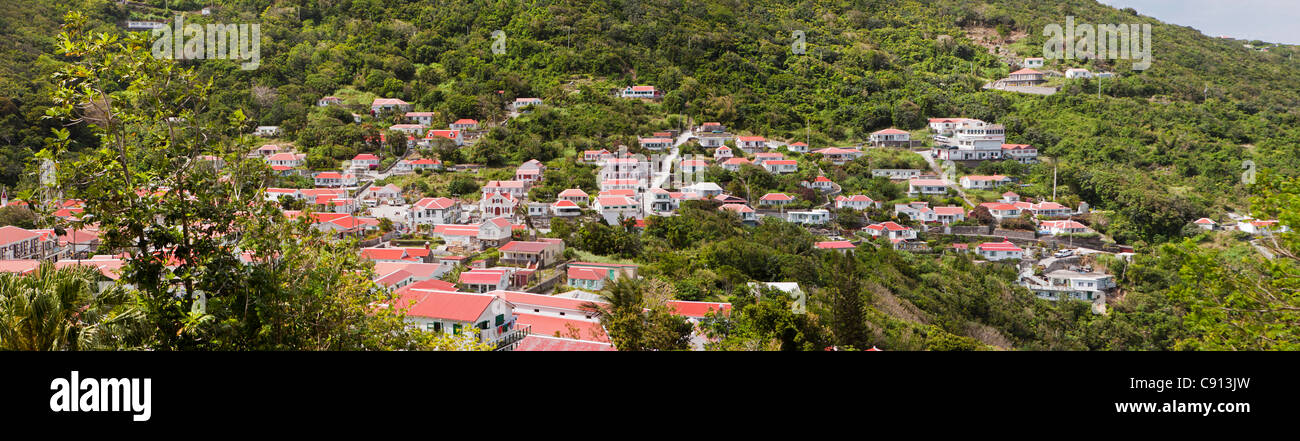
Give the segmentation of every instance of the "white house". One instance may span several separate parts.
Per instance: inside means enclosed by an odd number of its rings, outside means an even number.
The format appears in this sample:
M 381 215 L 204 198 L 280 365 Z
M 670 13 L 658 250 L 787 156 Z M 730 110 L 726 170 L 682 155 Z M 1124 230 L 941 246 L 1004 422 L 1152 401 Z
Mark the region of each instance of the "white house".
M 373 116 L 385 111 L 398 111 L 404 113 L 412 110 L 412 105 L 400 99 L 390 98 L 377 98 L 372 102 L 371 111 Z
M 724 145 L 720 145 L 714 150 L 713 155 L 716 161 L 721 161 L 728 160 L 734 157 L 734 155 L 731 148 L 727 147 Z
M 950 123 L 952 136 L 938 135 L 934 137 L 936 144 L 932 153 L 934 157 L 941 160 L 970 161 L 995 160 L 1003 158 L 1001 145 L 1005 142 L 1005 127 L 998 124 L 990 124 L 980 120 L 962 118 L 958 119 L 940 120 L 950 122 L 938 124 L 947 131 Z M 932 129 L 936 125 L 932 120 Z
M 425 127 L 431 126 L 433 122 L 434 112 L 407 112 L 403 115 L 407 120 L 417 125 Z
M 830 211 L 823 209 L 815 209 L 806 211 L 793 211 L 787 212 L 787 220 L 794 223 L 809 225 L 821 225 L 830 221 Z
M 363 153 L 355 156 L 351 161 L 351 169 L 358 170 L 370 170 L 377 169 L 380 163 L 380 158 L 373 154 Z
M 869 196 L 863 195 L 848 195 L 850 196 L 840 195 L 835 198 L 835 204 L 836 208 L 848 208 L 856 210 L 864 210 L 870 208 L 881 208 L 881 202 L 872 200 Z
M 653 151 L 661 151 L 666 149 L 670 149 L 673 145 L 674 141 L 672 138 L 660 137 L 651 137 L 647 138 L 639 138 L 639 145 L 643 148 Z
M 1020 208 L 1013 204 L 1002 202 L 986 202 L 979 205 L 985 207 L 990 213 L 994 217 L 999 220 L 1008 218 L 1019 217 L 1021 213 Z
M 725 170 L 733 172 L 739 171 L 742 166 L 751 162 L 745 158 L 737 157 L 732 157 L 722 162 L 721 167 Z
M 792 197 L 783 193 L 767 193 L 759 199 L 759 205 L 765 205 L 776 206 L 778 207 L 788 205 L 794 201 Z
M 641 214 L 641 207 L 634 199 L 623 196 L 603 196 L 596 198 L 596 202 L 593 205 L 593 209 L 600 213 L 607 223 L 611 225 L 616 225 L 620 219 L 635 218 L 640 218 Z
M 768 160 L 763 162 L 762 166 L 769 172 L 775 174 L 784 174 L 793 173 L 798 171 L 798 164 L 796 160 L 790 160 L 783 159 L 779 160 Z
M 512 104 L 512 110 L 519 112 L 525 109 L 530 106 L 540 106 L 543 104 L 543 100 L 541 98 L 529 97 L 523 98 L 516 98 Z
M 737 213 L 742 221 L 743 222 L 754 222 L 758 220 L 754 209 L 744 204 L 725 204 L 719 207 L 719 211 L 728 211 Z
M 990 242 L 977 245 L 977 253 L 982 256 L 991 261 L 996 261 L 1008 259 L 1013 259 L 1018 260 L 1023 258 L 1023 250 L 1010 241 L 1005 240 L 1002 242 Z
M 316 187 L 349 187 L 357 185 L 357 177 L 350 173 L 328 172 L 322 172 L 317 174 L 313 177 Z
M 912 196 L 917 195 L 942 195 L 947 193 L 948 189 L 948 184 L 940 179 L 911 179 L 908 181 L 909 187 L 908 194 Z
M 424 198 L 411 205 L 408 209 L 410 220 L 413 225 L 428 224 L 445 224 L 458 223 L 460 216 L 460 204 L 456 200 L 444 197 L 436 198 Z
M 835 165 L 843 165 L 848 162 L 852 161 L 862 156 L 864 153 L 857 149 L 831 147 L 812 151 L 812 153 L 819 154 Z
M 1035 163 L 1038 153 L 1036 148 L 1027 144 L 1007 144 L 1003 143 L 1001 147 L 1002 151 L 1002 156 L 1007 159 L 1013 160 L 1025 164 Z
M 1086 69 L 1080 68 L 1072 68 L 1065 71 L 1065 77 L 1068 79 L 1084 79 L 1091 78 L 1092 76 L 1091 72 Z
M 752 153 L 767 149 L 766 139 L 761 136 L 741 136 L 737 138 L 737 147 L 748 153 Z
M 1003 175 L 969 175 L 961 178 L 960 183 L 963 188 L 972 189 L 991 189 L 1001 185 L 1008 184 L 1012 182 L 1011 178 Z
M 1048 300 L 1056 300 L 1069 299 L 1085 301 L 1104 301 L 1107 292 L 1113 290 L 1117 286 L 1112 275 L 1101 273 L 1089 273 L 1067 270 L 1057 270 L 1044 275 L 1045 283 L 1021 283 L 1028 289 L 1040 298 Z
M 653 86 L 643 85 L 637 86 L 630 86 L 624 89 L 620 95 L 624 98 L 661 98 L 663 94 Z
M 869 135 L 869 142 L 875 146 L 910 146 L 910 133 L 905 131 L 893 128 L 888 128 L 874 132 Z
M 587 204 L 589 201 L 589 195 L 581 189 L 575 188 L 571 188 L 560 192 L 556 197 L 560 200 L 564 200 L 572 202 L 576 204 Z
M 401 294 L 397 303 L 405 312 L 405 319 L 411 327 L 427 331 L 459 335 L 477 327 L 480 342 L 492 343 L 497 341 L 515 329 L 516 318 L 513 313 L 514 305 L 507 301 L 494 295 L 486 294 L 415 289 L 410 289 Z
M 521 200 L 508 193 L 488 193 L 482 197 L 479 204 L 481 213 L 485 216 L 497 216 L 514 217 L 516 208 Z
M 1026 68 L 1038 68 L 1043 67 L 1044 63 L 1044 58 L 1040 57 L 1028 57 L 1030 58 L 1025 58 L 1021 64 L 1021 67 Z
M 459 119 L 449 125 L 449 128 L 453 130 L 464 131 L 471 131 L 478 130 L 479 126 L 478 120 L 471 119 Z
M 915 239 L 917 236 L 917 232 L 910 228 L 900 225 L 895 222 L 885 222 L 871 225 L 864 228 L 867 233 L 876 238 L 883 238 L 891 240 L 902 239 L 902 240 Z
M 894 180 L 905 180 L 919 177 L 922 172 L 918 169 L 873 169 L 871 172 L 873 177 L 885 177 Z
M 520 199 L 526 197 L 529 185 L 524 181 L 502 181 L 494 180 L 482 187 L 482 194 L 486 196 L 490 194 L 497 193 L 508 194 L 516 199 Z
M 1040 222 L 1038 228 L 1041 233 L 1054 235 L 1067 234 L 1079 234 L 1093 232 L 1088 227 L 1076 221 L 1070 220 L 1049 220 Z
M 809 145 L 804 142 L 797 142 L 787 145 L 787 149 L 792 152 L 805 153 L 809 152 Z
M 277 136 L 281 134 L 281 130 L 279 126 L 257 126 L 254 132 L 256 136 L 265 137 L 270 137 Z

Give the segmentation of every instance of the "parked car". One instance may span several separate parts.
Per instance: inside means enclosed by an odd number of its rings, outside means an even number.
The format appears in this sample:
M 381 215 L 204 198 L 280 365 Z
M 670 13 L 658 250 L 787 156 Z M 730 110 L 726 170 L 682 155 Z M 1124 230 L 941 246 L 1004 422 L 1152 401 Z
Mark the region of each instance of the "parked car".
M 1062 249 L 1064 250 L 1057 251 L 1054 255 L 1054 257 L 1059 258 L 1069 257 L 1069 256 L 1073 255 L 1073 250 L 1069 249 Z

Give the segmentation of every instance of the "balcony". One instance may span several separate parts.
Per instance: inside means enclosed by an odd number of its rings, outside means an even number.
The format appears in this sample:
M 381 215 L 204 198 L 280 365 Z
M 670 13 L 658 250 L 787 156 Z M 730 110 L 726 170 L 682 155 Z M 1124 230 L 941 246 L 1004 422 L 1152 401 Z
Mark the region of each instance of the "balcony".
M 495 341 L 495 346 L 494 351 L 512 351 L 517 347 L 519 342 L 521 341 L 531 333 L 531 325 L 527 325 L 519 327 L 504 334 Z

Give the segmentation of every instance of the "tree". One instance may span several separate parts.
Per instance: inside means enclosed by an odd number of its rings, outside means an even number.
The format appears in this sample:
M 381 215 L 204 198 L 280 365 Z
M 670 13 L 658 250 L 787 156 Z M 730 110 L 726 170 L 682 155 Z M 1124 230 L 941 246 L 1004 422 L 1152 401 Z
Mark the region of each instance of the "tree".
M 827 253 L 824 268 L 830 279 L 826 289 L 829 294 L 826 305 L 830 308 L 829 318 L 833 339 L 837 345 L 862 349 L 869 346 L 869 338 L 865 317 L 865 291 L 859 278 L 866 272 L 859 269 L 853 251 L 845 253 Z
M 87 266 L 75 266 L 57 270 L 52 263 L 44 262 L 32 274 L 0 273 L 0 350 L 52 351 L 96 349 L 122 349 L 131 347 L 138 343 L 138 325 L 142 320 L 142 315 L 126 289 L 119 285 L 111 285 L 101 290 L 99 282 L 105 278 L 96 268 Z
M 620 278 L 606 286 L 600 294 L 607 304 L 586 303 L 582 307 L 597 316 L 608 331 L 612 344 L 620 350 L 631 351 L 660 350 L 684 350 L 689 348 L 689 341 L 693 326 L 685 318 L 673 314 L 665 302 L 671 297 L 671 286 L 658 280 L 648 282 L 642 279 Z

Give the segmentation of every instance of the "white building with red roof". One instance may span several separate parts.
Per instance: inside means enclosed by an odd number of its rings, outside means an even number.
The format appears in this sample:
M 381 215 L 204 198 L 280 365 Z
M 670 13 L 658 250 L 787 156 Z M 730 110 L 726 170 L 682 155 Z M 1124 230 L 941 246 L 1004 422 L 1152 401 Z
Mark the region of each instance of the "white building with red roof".
M 314 183 L 318 187 L 351 187 L 357 185 L 357 179 L 355 175 L 351 173 L 331 172 L 321 172 L 313 176 Z
M 428 145 L 433 141 L 440 138 L 450 140 L 455 146 L 462 146 L 465 144 L 465 140 L 462 131 L 453 129 L 433 129 L 426 132 L 423 142 Z
M 531 97 L 521 97 L 515 99 L 511 106 L 512 110 L 519 112 L 526 111 L 526 108 L 530 106 L 541 106 L 543 102 L 542 98 Z
M 908 240 L 917 238 L 917 232 L 910 228 L 889 221 L 871 225 L 864 228 L 864 231 L 870 235 L 877 238 L 883 238 L 891 240 L 899 239 Z
M 776 206 L 778 207 L 787 205 L 795 201 L 790 195 L 782 193 L 767 193 L 759 199 L 759 205 Z
M 767 149 L 767 142 L 765 138 L 761 136 L 738 136 L 736 144 L 738 148 L 748 153 L 753 153 Z
M 653 86 L 645 85 L 638 85 L 636 86 L 630 86 L 624 89 L 620 95 L 624 98 L 643 98 L 656 99 L 662 97 L 662 93 Z
M 976 253 L 990 261 L 997 261 L 1010 259 L 1019 260 L 1023 258 L 1023 250 L 1008 240 L 1000 242 L 988 242 L 980 244 L 976 246 Z
M 427 224 L 447 224 L 456 223 L 460 220 L 461 210 L 460 203 L 456 200 L 444 197 L 423 198 L 410 206 L 408 210 L 410 222 L 413 226 Z
M 370 170 L 378 168 L 380 162 L 380 158 L 373 154 L 363 153 L 355 156 L 351 161 L 350 168 L 354 170 Z
M 769 173 L 778 174 L 783 174 L 794 173 L 798 171 L 798 162 L 795 160 L 780 159 L 778 160 L 767 160 L 762 163 L 762 165 Z
M 804 186 L 824 192 L 830 192 L 834 191 L 836 187 L 834 182 L 822 175 L 819 175 L 810 183 Z
M 499 251 L 503 254 L 501 258 L 504 262 L 537 268 L 551 266 L 562 256 L 565 246 L 563 239 L 544 238 L 537 241 L 512 241 L 500 247 Z
M 411 325 L 422 330 L 459 335 L 477 328 L 481 342 L 494 342 L 515 328 L 514 305 L 494 295 L 470 293 L 411 289 L 403 292 L 396 301 L 396 306 L 405 312 L 405 320 Z
M 567 352 L 576 351 L 617 351 L 610 343 L 541 335 L 535 333 L 531 333 L 513 347 L 513 351 L 563 351 Z
M 852 161 L 864 155 L 862 151 L 852 148 L 847 148 L 829 147 L 824 149 L 813 150 L 812 153 L 821 155 L 827 160 L 836 165 L 843 165 L 848 162 Z
M 700 159 L 690 159 L 681 161 L 680 166 L 682 173 L 689 174 L 693 174 L 702 172 L 708 169 L 709 165 L 707 161 Z
M 0 259 L 11 260 L 42 259 L 53 253 L 57 240 L 52 234 L 47 236 L 35 231 L 28 230 L 14 226 L 2 226 L 0 230 Z
M 910 133 L 902 130 L 896 129 L 891 127 L 871 133 L 869 136 L 869 142 L 874 146 L 910 146 Z
M 521 199 L 526 197 L 530 185 L 528 181 L 512 180 L 504 181 L 496 180 L 492 180 L 482 187 L 481 191 L 484 196 L 495 193 L 508 194 L 516 199 Z
M 1046 82 L 1042 72 L 1027 67 L 1010 73 L 1008 77 L 1000 81 L 1003 84 L 1009 86 L 1036 86 Z
M 787 220 L 791 222 L 806 225 L 822 225 L 828 223 L 831 217 L 828 210 L 818 208 L 818 209 L 795 211 L 787 212 Z
M 1079 234 L 1092 233 L 1093 231 L 1086 226 L 1079 222 L 1071 220 L 1046 220 L 1039 223 L 1038 228 L 1041 233 L 1054 235 L 1067 234 Z
M 1072 209 L 1055 202 L 1046 201 L 1037 203 L 1023 202 L 1016 202 L 1014 205 L 1022 211 L 1028 211 L 1032 213 L 1036 216 L 1047 217 L 1054 217 L 1058 218 L 1070 216 Z
M 400 99 L 392 98 L 377 98 L 372 102 L 371 111 L 373 116 L 385 111 L 398 111 L 403 113 L 411 111 L 413 107 L 411 104 Z
M 727 159 L 721 163 L 721 168 L 733 172 L 738 172 L 742 166 L 746 164 L 750 164 L 750 161 L 744 158 L 736 157 L 732 157 Z
M 1265 235 L 1285 232 L 1290 230 L 1285 226 L 1280 224 L 1278 220 L 1260 220 L 1247 218 L 1242 220 L 1237 223 L 1237 229 L 1244 232 L 1255 235 Z
M 933 210 L 935 221 L 945 224 L 953 223 L 963 221 L 965 218 L 965 210 L 963 207 L 951 206 L 946 206 L 944 207 L 934 207 Z
M 1031 164 L 1037 162 L 1038 152 L 1036 148 L 1028 144 L 1008 144 L 1004 143 L 1001 147 L 1003 157 L 1009 159 L 1025 164 Z
M 989 211 L 992 216 L 999 220 L 1007 218 L 1019 217 L 1021 213 L 1020 208 L 1013 204 L 1002 202 L 986 202 L 981 204 L 978 206 L 984 207 Z
M 1215 230 L 1217 227 L 1217 223 L 1209 218 L 1201 218 L 1194 221 L 1194 224 L 1201 228 L 1205 230 Z
M 909 187 L 908 192 L 908 196 L 923 195 L 943 195 L 947 193 L 949 186 L 943 179 L 922 179 L 918 178 L 908 180 Z
M 270 155 L 265 158 L 268 164 L 273 167 L 278 166 L 292 168 L 302 167 L 305 163 L 306 154 L 297 154 L 285 152 L 280 153 L 275 153 Z
M 835 198 L 835 204 L 836 208 L 848 208 L 856 210 L 864 210 L 870 208 L 881 208 L 881 202 L 876 201 L 865 195 L 840 195 Z
M 588 194 L 579 188 L 572 188 L 561 191 L 557 196 L 557 200 L 564 200 L 572 202 L 576 204 L 588 204 L 590 199 Z
M 716 161 L 725 161 L 729 159 L 734 157 L 732 149 L 723 145 L 719 146 L 714 150 L 713 155 Z
M 757 218 L 755 210 L 747 205 L 734 203 L 732 204 L 725 204 L 719 207 L 719 211 L 730 211 L 738 214 L 742 222 L 756 222 Z
M 631 198 L 624 196 L 602 196 L 597 198 L 592 208 L 596 211 L 600 213 L 607 223 L 611 225 L 617 225 L 620 219 L 639 218 L 642 216 L 642 212 L 641 205 Z
M 449 123 L 449 128 L 453 130 L 464 131 L 471 131 L 478 130 L 479 126 L 479 122 L 473 119 L 462 118 L 457 120 L 450 124 Z
M 560 217 L 572 217 L 579 216 L 583 213 L 581 207 L 577 204 L 569 200 L 559 200 L 554 203 L 550 204 L 549 208 L 553 216 Z
M 542 180 L 546 166 L 536 159 L 532 159 L 520 165 L 517 169 L 515 175 L 515 180 L 526 182 L 531 185 Z
M 503 216 L 512 218 L 516 216 L 516 208 L 519 204 L 520 200 L 508 193 L 488 193 L 480 200 L 479 205 L 480 211 L 484 217 L 490 217 Z
M 675 142 L 672 138 L 664 137 L 649 137 L 647 138 L 639 138 L 638 141 L 641 148 L 653 151 L 660 151 L 671 148 Z
M 792 152 L 805 153 L 809 152 L 809 145 L 804 142 L 795 142 L 787 145 L 787 149 Z
M 960 180 L 960 184 L 963 188 L 970 189 L 992 189 L 1002 185 L 1010 184 L 1014 181 L 1010 177 L 1002 175 L 969 175 L 963 176 Z

